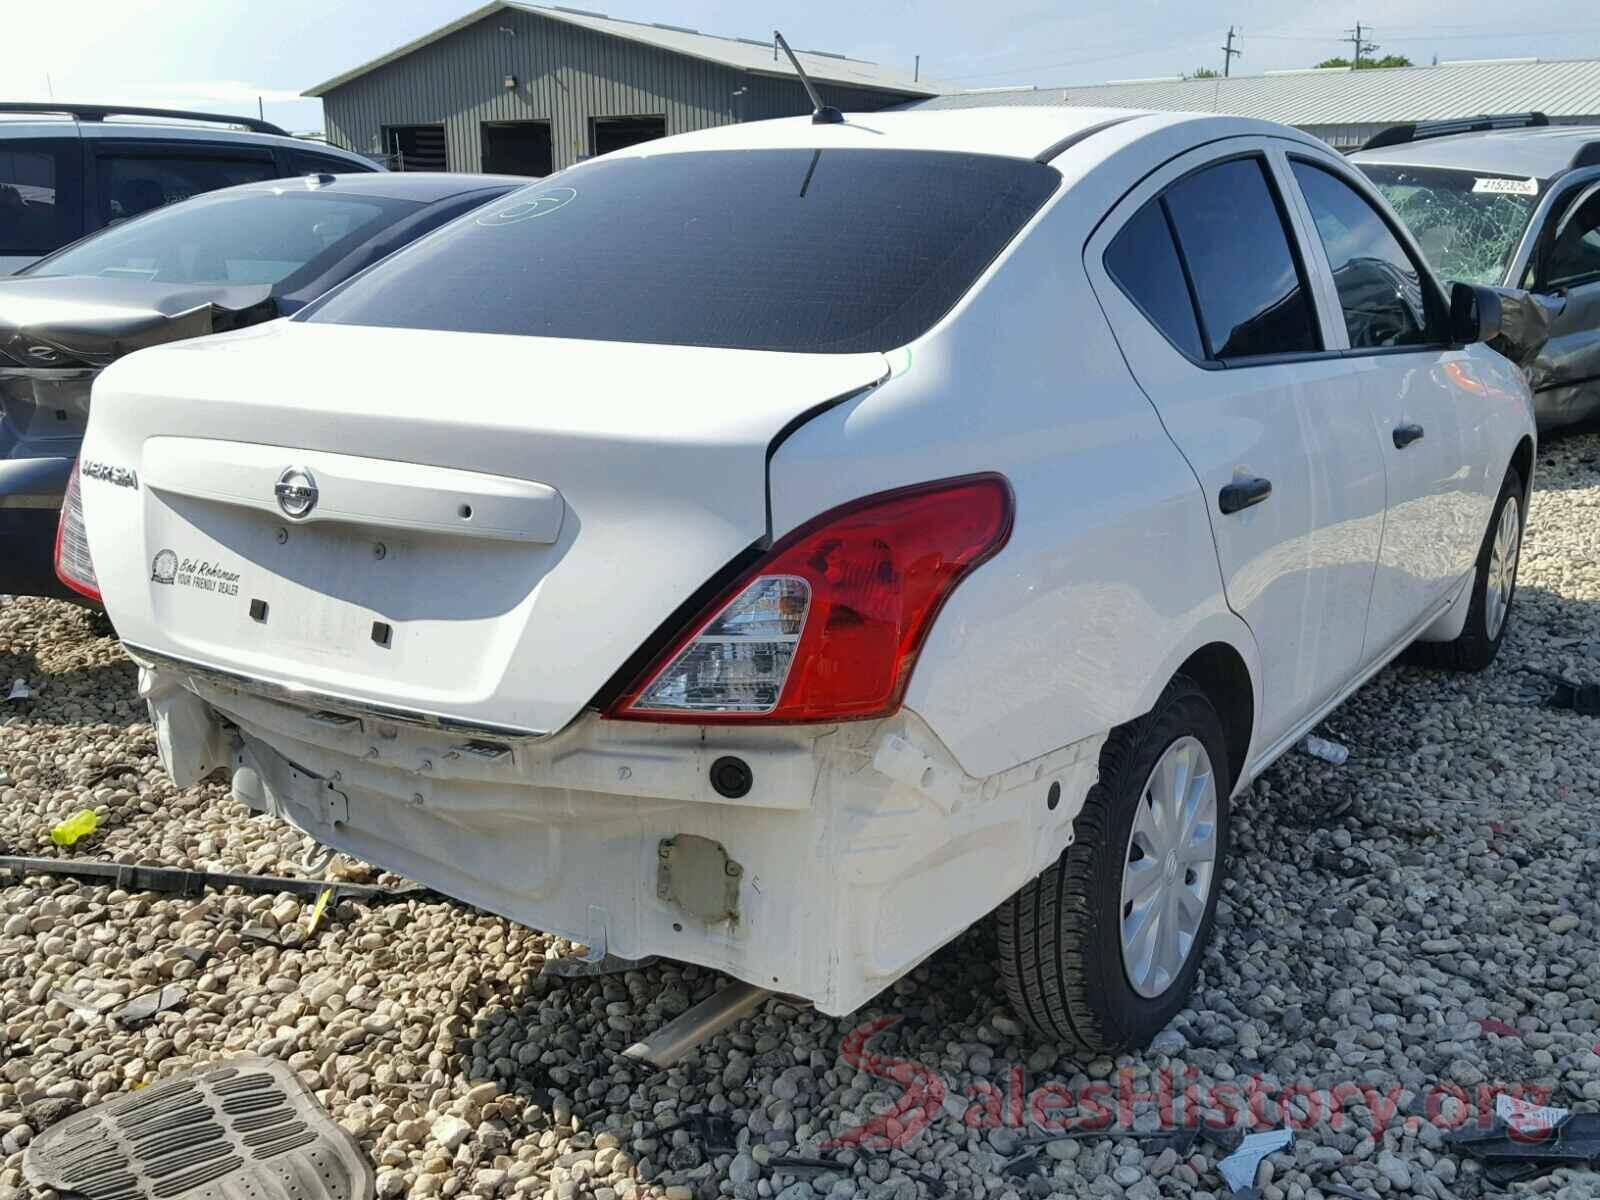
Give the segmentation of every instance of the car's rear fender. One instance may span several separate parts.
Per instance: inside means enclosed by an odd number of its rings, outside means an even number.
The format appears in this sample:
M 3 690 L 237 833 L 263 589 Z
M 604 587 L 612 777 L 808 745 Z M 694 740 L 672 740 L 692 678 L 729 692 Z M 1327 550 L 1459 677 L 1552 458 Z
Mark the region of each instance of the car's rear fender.
M 1235 647 L 1257 680 L 1255 643 L 1225 603 L 1212 534 L 1197 480 L 1128 370 L 1089 288 L 1074 243 L 1086 224 L 1068 194 L 1044 214 L 948 319 L 911 347 L 890 354 L 891 377 L 876 389 L 816 417 L 785 440 L 769 464 L 774 536 L 840 503 L 886 488 L 984 470 L 1005 474 L 1015 493 L 1016 521 L 1007 547 L 959 585 L 934 623 L 905 697 L 970 775 L 987 776 L 1122 724 L 1148 711 L 1176 669 L 1197 649 L 1215 640 Z

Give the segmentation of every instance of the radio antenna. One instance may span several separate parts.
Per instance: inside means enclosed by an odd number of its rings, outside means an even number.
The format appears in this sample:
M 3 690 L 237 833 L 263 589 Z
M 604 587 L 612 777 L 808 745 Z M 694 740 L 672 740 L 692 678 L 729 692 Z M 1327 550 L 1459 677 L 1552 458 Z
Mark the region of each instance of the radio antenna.
M 815 87 L 805 72 L 796 56 L 781 33 L 775 30 L 774 35 L 775 44 L 782 49 L 789 59 L 806 91 L 813 106 L 812 124 L 835 124 L 844 122 L 844 116 L 840 110 L 832 106 L 825 105 Z

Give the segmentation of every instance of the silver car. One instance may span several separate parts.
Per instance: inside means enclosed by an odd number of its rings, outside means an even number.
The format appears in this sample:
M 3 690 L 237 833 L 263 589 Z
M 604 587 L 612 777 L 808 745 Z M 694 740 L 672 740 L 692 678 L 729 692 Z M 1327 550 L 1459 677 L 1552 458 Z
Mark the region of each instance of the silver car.
M 1531 315 L 1549 337 L 1535 357 L 1524 365 L 1534 391 L 1538 426 L 1546 433 L 1600 418 L 1600 127 L 1553 125 L 1540 112 L 1396 126 L 1373 138 L 1351 159 L 1383 193 L 1408 226 L 1440 275 L 1451 280 L 1531 291 Z

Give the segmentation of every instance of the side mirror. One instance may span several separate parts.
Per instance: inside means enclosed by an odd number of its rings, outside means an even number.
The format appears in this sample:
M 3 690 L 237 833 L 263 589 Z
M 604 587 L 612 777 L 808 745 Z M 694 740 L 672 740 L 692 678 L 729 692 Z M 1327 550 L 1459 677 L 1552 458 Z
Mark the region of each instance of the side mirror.
M 1458 282 L 1452 286 L 1450 305 L 1451 342 L 1461 345 L 1488 341 L 1500 334 L 1502 325 L 1502 310 L 1500 296 L 1491 288 Z

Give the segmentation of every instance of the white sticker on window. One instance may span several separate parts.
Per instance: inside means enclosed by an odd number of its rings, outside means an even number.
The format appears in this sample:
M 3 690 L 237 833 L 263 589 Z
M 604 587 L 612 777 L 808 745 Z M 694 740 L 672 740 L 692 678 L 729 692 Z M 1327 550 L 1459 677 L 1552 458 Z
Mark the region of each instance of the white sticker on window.
M 1475 177 L 1473 191 L 1477 193 L 1489 193 L 1534 196 L 1538 194 L 1539 186 L 1537 179 L 1523 179 L 1496 177 Z

